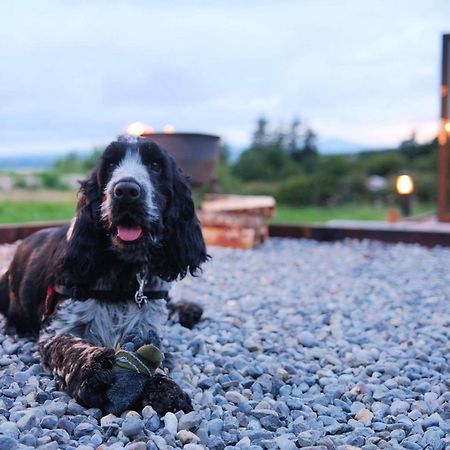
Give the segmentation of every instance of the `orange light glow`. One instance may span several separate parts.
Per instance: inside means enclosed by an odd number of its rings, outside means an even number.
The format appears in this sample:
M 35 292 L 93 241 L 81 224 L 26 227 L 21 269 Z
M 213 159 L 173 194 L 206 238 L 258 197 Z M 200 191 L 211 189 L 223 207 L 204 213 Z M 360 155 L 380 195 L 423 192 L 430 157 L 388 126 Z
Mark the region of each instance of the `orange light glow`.
M 163 129 L 164 133 L 169 134 L 173 134 L 175 133 L 175 129 L 173 125 L 169 124 L 166 124 Z
M 126 129 L 126 134 L 133 136 L 140 136 L 146 134 L 150 134 L 154 133 L 154 129 L 150 126 L 141 122 L 132 122 Z
M 447 133 L 450 133 L 450 121 L 448 121 L 444 124 L 444 128 Z
M 398 175 L 396 182 L 396 186 L 397 192 L 401 195 L 407 195 L 412 193 L 414 189 L 414 185 L 412 179 L 409 175 L 400 175 L 399 177 Z

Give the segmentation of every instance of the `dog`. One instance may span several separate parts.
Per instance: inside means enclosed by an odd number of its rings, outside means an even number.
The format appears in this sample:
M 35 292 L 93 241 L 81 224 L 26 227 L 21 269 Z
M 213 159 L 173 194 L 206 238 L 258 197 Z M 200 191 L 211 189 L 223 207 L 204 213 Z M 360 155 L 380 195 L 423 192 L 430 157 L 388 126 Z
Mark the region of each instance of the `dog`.
M 188 274 L 196 275 L 208 257 L 187 179 L 177 167 L 172 157 L 156 143 L 146 138 L 124 138 L 111 143 L 104 151 L 89 177 L 81 183 L 75 217 L 70 226 L 41 230 L 24 239 L 19 245 L 8 269 L 0 280 L 0 310 L 6 317 L 6 331 L 11 333 L 39 335 L 38 347 L 43 367 L 55 376 L 61 388 L 86 407 L 97 407 L 107 412 L 119 413 L 143 401 L 149 403 L 160 413 L 191 409 L 190 399 L 174 382 L 157 370 L 160 360 L 160 338 L 167 316 L 166 300 L 171 282 L 183 278 Z M 137 353 L 145 347 L 147 360 Z

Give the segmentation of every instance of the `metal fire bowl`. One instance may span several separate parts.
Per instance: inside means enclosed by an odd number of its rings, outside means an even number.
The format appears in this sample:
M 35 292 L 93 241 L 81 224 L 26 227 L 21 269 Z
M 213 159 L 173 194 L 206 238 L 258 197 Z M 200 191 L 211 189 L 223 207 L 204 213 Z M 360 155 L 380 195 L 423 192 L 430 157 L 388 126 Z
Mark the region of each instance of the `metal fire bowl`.
M 184 173 L 189 176 L 191 185 L 197 187 L 210 182 L 213 178 L 215 168 L 219 159 L 220 153 L 220 139 L 218 136 L 195 133 L 153 133 L 144 135 L 154 141 L 170 153 Z

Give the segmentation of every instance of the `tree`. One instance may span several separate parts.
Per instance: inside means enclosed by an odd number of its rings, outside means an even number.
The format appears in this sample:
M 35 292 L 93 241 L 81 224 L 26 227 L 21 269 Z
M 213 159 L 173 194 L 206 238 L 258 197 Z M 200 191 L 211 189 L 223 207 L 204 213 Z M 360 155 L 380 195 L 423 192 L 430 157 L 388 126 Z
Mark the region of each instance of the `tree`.
M 252 143 L 251 147 L 262 147 L 267 144 L 267 126 L 268 122 L 264 117 L 260 117 L 257 122 L 257 127 L 253 135 Z
M 294 154 L 298 150 L 299 136 L 299 128 L 301 123 L 299 119 L 295 117 L 291 124 L 289 131 L 287 135 L 287 149 L 290 154 Z
M 405 149 L 413 147 L 416 147 L 418 144 L 416 137 L 416 132 L 417 131 L 413 130 L 409 138 L 401 142 L 400 147 L 400 149 Z
M 315 132 L 310 128 L 308 128 L 305 133 L 304 139 L 303 150 L 304 157 L 317 156 L 318 151 L 317 148 L 317 136 Z
M 220 162 L 229 165 L 231 156 L 231 151 L 229 145 L 226 143 L 222 143 L 220 150 Z
M 316 143 L 317 137 L 313 130 L 311 128 L 307 128 L 304 135 L 303 139 L 303 143 L 302 147 L 298 147 L 290 153 L 293 160 L 300 164 L 308 171 L 312 169 L 316 162 L 318 156 L 318 152 Z

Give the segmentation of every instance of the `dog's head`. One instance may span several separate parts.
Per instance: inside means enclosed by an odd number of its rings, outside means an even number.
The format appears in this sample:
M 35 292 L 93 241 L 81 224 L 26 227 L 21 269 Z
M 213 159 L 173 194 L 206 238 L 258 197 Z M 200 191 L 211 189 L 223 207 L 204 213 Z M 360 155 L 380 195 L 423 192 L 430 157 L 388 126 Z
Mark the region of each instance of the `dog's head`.
M 207 257 L 205 246 L 189 188 L 185 177 L 176 166 L 172 157 L 157 144 L 148 139 L 135 138 L 120 140 L 112 143 L 106 148 L 89 178 L 82 182 L 77 209 L 77 215 L 68 237 L 69 245 L 65 260 L 65 266 L 75 267 L 79 274 L 94 269 L 96 256 L 112 253 L 122 262 L 137 265 L 148 265 L 153 273 L 167 280 L 172 280 L 184 277 L 188 272 L 194 274 Z

